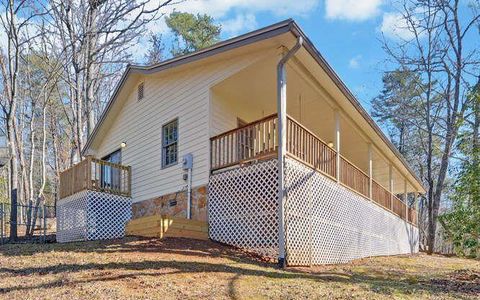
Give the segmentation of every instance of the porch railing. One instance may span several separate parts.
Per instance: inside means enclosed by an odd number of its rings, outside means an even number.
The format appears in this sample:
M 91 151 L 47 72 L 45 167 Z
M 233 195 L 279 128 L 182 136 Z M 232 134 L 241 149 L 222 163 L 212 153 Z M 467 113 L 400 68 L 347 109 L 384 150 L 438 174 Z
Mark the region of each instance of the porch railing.
M 84 190 L 90 190 L 131 197 L 131 167 L 105 161 L 91 157 L 87 157 L 86 159 L 66 170 L 60 174 L 60 184 L 59 193 L 60 198 L 64 198 Z
M 246 162 L 251 160 L 269 156 L 274 156 L 277 150 L 278 145 L 277 136 L 277 115 L 273 114 L 259 120 L 246 125 L 223 133 L 211 138 L 211 169 L 214 170 L 225 168 Z
M 367 197 L 369 196 L 369 176 L 356 166 L 341 155 L 340 160 L 340 182 L 344 184 L 358 192 Z
M 391 198 L 392 194 L 386 189 L 381 185 L 374 180 L 372 180 L 372 200 L 376 202 L 378 204 L 384 207 L 391 209 Z
M 288 116 L 287 119 L 287 153 L 292 156 L 300 160 L 311 167 L 333 178 L 336 178 L 336 151 L 334 150 L 308 129 L 292 118 Z
M 256 160 L 275 157 L 278 149 L 278 125 L 277 114 L 273 114 L 238 128 L 227 131 L 210 139 L 211 147 L 211 172 Z M 287 115 L 286 133 L 287 137 L 286 154 L 319 171 L 332 179 L 337 180 L 337 152 L 318 137 L 311 131 L 291 117 Z M 338 178 L 342 184 L 370 199 L 370 176 L 340 154 L 340 162 Z M 407 214 L 406 206 L 403 202 L 377 182 L 372 179 L 371 200 L 402 218 L 416 225 L 417 221 L 415 209 L 410 208 Z
M 407 212 L 406 211 L 406 207 L 405 203 L 400 200 L 397 196 L 393 195 L 392 196 L 392 211 L 397 215 L 403 219 L 404 219 L 405 221 Z
M 408 210 L 408 220 L 409 222 L 414 224 L 418 224 L 418 217 L 417 213 L 415 209 L 411 207 L 409 207 Z

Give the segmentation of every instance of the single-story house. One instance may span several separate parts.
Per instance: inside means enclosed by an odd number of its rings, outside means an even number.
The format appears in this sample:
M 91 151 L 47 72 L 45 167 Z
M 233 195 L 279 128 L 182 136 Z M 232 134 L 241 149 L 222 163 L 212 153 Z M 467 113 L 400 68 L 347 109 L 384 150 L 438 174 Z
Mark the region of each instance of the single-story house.
M 291 19 L 221 42 L 203 50 L 167 60 L 151 66 L 128 66 L 83 150 L 86 159 L 62 173 L 58 211 L 58 238 L 59 242 L 118 237 L 124 234 L 125 223 L 129 220 L 158 214 L 175 216 L 207 222 L 209 239 L 250 250 L 288 265 L 308 265 L 345 262 L 361 257 L 413 253 L 418 252 L 417 199 L 425 191 L 419 178 L 295 22 Z

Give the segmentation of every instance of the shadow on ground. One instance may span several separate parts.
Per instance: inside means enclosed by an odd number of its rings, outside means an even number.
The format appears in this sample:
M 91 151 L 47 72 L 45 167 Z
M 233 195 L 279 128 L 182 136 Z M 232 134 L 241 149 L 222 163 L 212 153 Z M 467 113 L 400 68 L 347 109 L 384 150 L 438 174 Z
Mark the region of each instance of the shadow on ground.
M 96 277 L 70 280 L 60 279 L 40 284 L 28 286 L 21 284 L 6 288 L 0 288 L 0 295 L 15 291 L 60 287 L 66 285 L 71 287 L 79 284 L 91 282 L 113 281 L 121 279 L 133 279 L 139 276 L 162 276 L 175 274 L 216 273 L 229 273 L 233 275 L 229 283 L 230 296 L 235 298 L 238 293 L 235 289 L 236 282 L 247 275 L 262 280 L 302 280 L 311 281 L 311 284 L 358 284 L 366 290 L 382 295 L 390 295 L 395 293 L 408 294 L 420 291 L 439 296 L 445 293 L 455 293 L 466 296 L 480 295 L 480 273 L 473 272 L 470 278 L 465 278 L 464 274 L 443 274 L 437 278 L 433 278 L 416 274 L 414 280 L 404 274 L 394 274 L 382 272 L 358 272 L 350 265 L 334 266 L 312 272 L 307 269 L 290 268 L 286 270 L 280 270 L 273 264 L 262 261 L 257 257 L 234 248 L 208 241 L 200 241 L 178 238 L 154 239 L 127 238 L 122 240 L 100 241 L 84 243 L 33 245 L 8 245 L 0 246 L 0 254 L 6 257 L 17 257 L 27 259 L 31 255 L 48 252 L 99 253 L 109 253 L 121 256 L 122 253 L 137 253 L 135 261 L 125 261 L 101 263 L 76 263 L 47 266 L 12 268 L 0 266 L 0 275 L 14 277 L 37 276 L 87 271 L 100 271 Z M 154 259 L 146 254 L 142 260 L 142 253 L 158 253 L 162 256 Z M 165 259 L 170 254 L 185 256 L 177 260 Z M 200 257 L 224 258 L 213 262 L 201 260 Z M 121 274 L 115 274 L 115 270 L 122 270 Z

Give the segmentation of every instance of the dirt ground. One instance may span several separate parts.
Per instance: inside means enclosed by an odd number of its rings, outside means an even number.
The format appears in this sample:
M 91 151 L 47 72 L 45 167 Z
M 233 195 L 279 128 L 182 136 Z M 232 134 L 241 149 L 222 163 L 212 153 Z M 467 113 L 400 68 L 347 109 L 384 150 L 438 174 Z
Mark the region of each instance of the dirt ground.
M 151 239 L 127 238 L 122 240 L 61 244 L 21 244 L 0 246 L 0 299 L 208 299 L 260 299 L 264 298 L 285 299 L 480 299 L 480 261 L 424 255 L 368 258 L 356 261 L 349 264 L 281 270 L 241 251 L 211 242 L 182 239 Z

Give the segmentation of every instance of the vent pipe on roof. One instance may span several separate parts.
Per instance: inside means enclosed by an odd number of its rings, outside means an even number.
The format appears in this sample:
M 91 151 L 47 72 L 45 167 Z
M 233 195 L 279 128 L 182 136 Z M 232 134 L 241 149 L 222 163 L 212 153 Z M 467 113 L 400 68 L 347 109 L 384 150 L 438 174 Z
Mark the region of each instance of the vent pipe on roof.
M 286 150 L 286 124 L 287 120 L 286 109 L 287 102 L 286 83 L 286 69 L 285 65 L 290 58 L 303 46 L 303 38 L 299 35 L 296 45 L 285 54 L 280 60 L 277 66 L 277 103 L 278 125 L 278 190 L 279 212 L 279 234 L 278 238 L 279 246 L 279 253 L 278 262 L 279 266 L 283 268 L 286 264 L 285 257 L 285 231 L 284 208 L 286 194 L 285 193 L 284 165 L 284 161 Z

